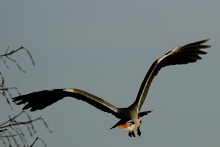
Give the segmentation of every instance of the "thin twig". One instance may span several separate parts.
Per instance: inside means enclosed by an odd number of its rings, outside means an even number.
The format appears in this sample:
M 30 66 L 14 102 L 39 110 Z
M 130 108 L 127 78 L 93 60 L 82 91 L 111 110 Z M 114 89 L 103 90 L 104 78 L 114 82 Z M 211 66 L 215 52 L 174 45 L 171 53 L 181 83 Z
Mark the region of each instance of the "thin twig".
M 6 59 L 10 60 L 11 61 L 16 64 L 16 65 L 19 69 L 20 70 L 25 73 L 26 71 L 23 69 L 22 68 L 17 62 L 17 61 L 10 57 L 12 56 L 12 55 L 21 50 L 23 50 L 27 53 L 31 60 L 33 66 L 34 64 L 35 66 L 35 63 L 31 54 L 29 50 L 22 46 L 20 48 L 13 50 L 9 51 L 9 46 L 8 46 L 5 53 L 1 55 L 0 54 L 0 59 L 4 60 L 3 61 L 3 62 L 8 69 L 9 67 L 7 64 Z
M 37 142 L 35 141 L 40 140 L 44 145 L 46 147 L 46 144 L 41 138 L 37 137 L 36 138 L 33 143 L 32 143 L 30 147 L 34 147 L 32 146 Z

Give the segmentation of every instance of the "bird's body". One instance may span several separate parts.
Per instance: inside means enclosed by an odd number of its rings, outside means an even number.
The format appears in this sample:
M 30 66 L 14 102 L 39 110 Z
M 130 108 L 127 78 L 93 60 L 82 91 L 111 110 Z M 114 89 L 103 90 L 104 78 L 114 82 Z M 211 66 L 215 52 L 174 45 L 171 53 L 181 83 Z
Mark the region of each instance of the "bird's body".
M 210 39 L 206 39 L 175 48 L 156 60 L 151 66 L 146 75 L 141 85 L 134 103 L 127 107 L 123 108 L 118 108 L 104 100 L 85 91 L 78 89 L 73 88 L 61 89 L 56 89 L 39 91 L 19 96 L 12 99 L 18 104 L 25 104 L 23 110 L 30 108 L 31 111 L 40 110 L 66 97 L 71 97 L 80 100 L 84 101 L 105 112 L 111 113 L 116 117 L 120 119 L 112 128 L 118 127 L 122 129 L 127 130 L 130 137 L 134 136 L 135 138 L 136 134 L 141 135 L 140 129 L 141 123 L 141 118 L 152 111 L 147 111 L 141 112 L 141 108 L 144 102 L 148 92 L 151 84 L 154 78 L 157 74 L 161 68 L 171 65 L 184 64 L 193 63 L 202 58 L 199 56 L 207 53 L 201 49 L 209 48 L 209 45 L 203 45 Z

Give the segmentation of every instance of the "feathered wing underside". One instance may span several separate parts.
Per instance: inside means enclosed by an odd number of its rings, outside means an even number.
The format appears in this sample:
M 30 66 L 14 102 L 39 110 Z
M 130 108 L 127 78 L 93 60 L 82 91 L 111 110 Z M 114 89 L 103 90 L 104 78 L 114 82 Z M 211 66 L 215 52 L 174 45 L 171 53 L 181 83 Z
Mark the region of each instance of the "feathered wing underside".
M 30 111 L 40 110 L 64 98 L 65 97 L 71 97 L 84 101 L 101 110 L 105 112 L 111 113 L 117 117 L 119 117 L 117 113 L 118 112 L 118 108 L 117 108 L 111 104 L 104 100 L 87 92 L 78 89 L 74 89 L 70 88 L 72 89 L 57 89 L 40 91 L 31 93 L 13 98 L 13 100 L 16 104 L 20 105 L 21 104 L 25 104 L 23 110 L 29 109 L 30 107 Z
M 210 45 L 205 45 L 203 44 L 209 40 L 210 39 L 205 39 L 207 40 L 203 40 L 185 45 L 184 46 L 180 46 L 170 51 L 163 56 L 159 58 L 152 64 L 145 77 L 141 85 L 136 99 L 133 105 L 138 105 L 141 110 L 141 108 L 144 102 L 150 87 L 152 81 L 159 71 L 162 68 L 166 66 L 173 65 L 182 64 L 186 64 L 195 62 L 198 60 L 203 59 L 199 56 L 208 53 L 204 51 L 201 49 L 205 49 L 211 47 Z

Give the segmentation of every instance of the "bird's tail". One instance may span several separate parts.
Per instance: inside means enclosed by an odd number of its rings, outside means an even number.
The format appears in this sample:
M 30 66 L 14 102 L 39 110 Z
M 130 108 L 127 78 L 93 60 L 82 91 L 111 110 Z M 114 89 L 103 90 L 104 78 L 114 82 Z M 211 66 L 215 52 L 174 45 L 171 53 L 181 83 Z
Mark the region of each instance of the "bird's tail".
M 151 110 L 149 111 L 140 112 L 139 114 L 139 117 L 143 117 L 143 116 L 147 115 L 153 111 L 154 110 Z

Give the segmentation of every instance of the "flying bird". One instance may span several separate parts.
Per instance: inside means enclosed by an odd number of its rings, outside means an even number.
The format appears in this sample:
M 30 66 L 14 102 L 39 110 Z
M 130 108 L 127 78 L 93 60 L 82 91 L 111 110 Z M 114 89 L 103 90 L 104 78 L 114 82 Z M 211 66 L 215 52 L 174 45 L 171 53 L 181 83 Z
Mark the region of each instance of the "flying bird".
M 34 111 L 43 109 L 52 104 L 66 97 L 71 97 L 86 102 L 91 105 L 101 110 L 102 111 L 110 113 L 120 120 L 110 129 L 117 127 L 122 129 L 128 131 L 128 135 L 131 137 L 135 137 L 137 135 L 141 135 L 140 127 L 142 122 L 140 118 L 150 113 L 152 111 L 145 111 L 141 112 L 141 109 L 144 102 L 148 93 L 150 86 L 155 76 L 157 75 L 161 68 L 171 65 L 176 65 L 192 63 L 198 60 L 203 59 L 200 56 L 208 53 L 203 50 L 212 46 L 203 44 L 210 40 L 208 39 L 203 40 L 181 46 L 178 47 L 168 52 L 164 55 L 156 60 L 151 66 L 144 78 L 141 84 L 136 98 L 134 102 L 130 106 L 122 108 L 119 108 L 96 96 L 85 91 L 78 89 L 72 88 L 60 89 L 44 90 L 30 93 L 25 95 L 21 95 L 13 98 L 14 102 L 19 105 L 24 104 L 23 110 L 30 109 L 30 111 Z

